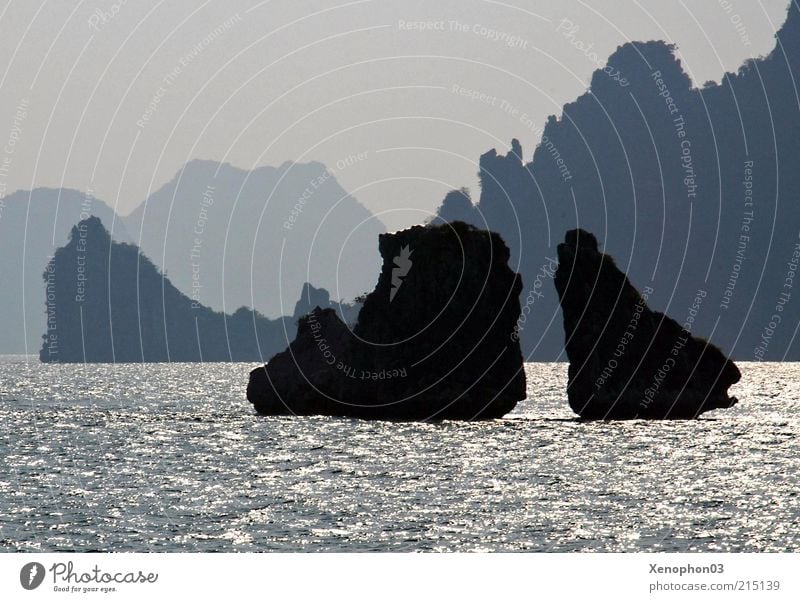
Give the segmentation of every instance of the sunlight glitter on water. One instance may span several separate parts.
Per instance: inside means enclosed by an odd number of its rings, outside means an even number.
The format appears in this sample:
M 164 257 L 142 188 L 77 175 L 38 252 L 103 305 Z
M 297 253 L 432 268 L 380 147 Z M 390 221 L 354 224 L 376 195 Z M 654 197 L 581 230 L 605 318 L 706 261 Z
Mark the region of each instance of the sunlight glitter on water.
M 392 423 L 330 418 L 270 418 L 254 415 L 244 395 L 250 364 L 46 365 L 7 357 L 0 362 L 0 448 L 6 461 L 0 472 L 0 546 L 3 550 L 226 551 L 306 550 L 365 551 L 476 550 L 587 551 L 716 551 L 797 550 L 800 545 L 800 498 L 796 477 L 800 462 L 797 412 L 800 389 L 799 364 L 741 364 L 744 379 L 734 389 L 741 403 L 730 410 L 709 413 L 698 421 L 590 423 L 576 421 L 565 400 L 566 364 L 527 364 L 529 398 L 504 419 L 480 423 Z M 182 383 L 207 383 L 183 393 Z

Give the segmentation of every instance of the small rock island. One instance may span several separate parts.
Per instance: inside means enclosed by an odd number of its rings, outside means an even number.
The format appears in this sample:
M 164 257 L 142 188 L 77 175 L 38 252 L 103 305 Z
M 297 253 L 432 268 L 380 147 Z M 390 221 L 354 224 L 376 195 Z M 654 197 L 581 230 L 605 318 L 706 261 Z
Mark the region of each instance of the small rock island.
M 559 265 L 554 278 L 562 309 L 569 367 L 568 398 L 571 408 L 584 419 L 692 419 L 707 411 L 731 407 L 738 401 L 727 393 L 728 388 L 740 379 L 740 371 L 718 348 L 706 341 L 691 336 L 689 332 L 668 316 L 649 309 L 643 296 L 633 286 L 611 257 L 600 252 L 596 238 L 590 233 L 580 229 L 567 231 L 565 242 L 558 246 Z
M 288 348 L 251 373 L 246 395 L 258 413 L 270 415 L 323 415 L 378 419 L 415 420 L 475 420 L 502 417 L 526 396 L 522 354 L 514 329 L 520 314 L 521 277 L 508 267 L 509 249 L 499 235 L 458 221 L 449 224 L 421 226 L 379 236 L 379 250 L 383 263 L 375 290 L 366 296 L 353 329 L 347 326 L 332 309 L 316 308 L 298 321 L 297 336 Z

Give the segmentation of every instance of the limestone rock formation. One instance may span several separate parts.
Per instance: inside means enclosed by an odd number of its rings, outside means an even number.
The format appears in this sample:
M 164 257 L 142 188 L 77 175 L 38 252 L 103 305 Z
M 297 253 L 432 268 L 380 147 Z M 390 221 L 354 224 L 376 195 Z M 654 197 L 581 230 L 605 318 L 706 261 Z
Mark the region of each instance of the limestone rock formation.
M 600 252 L 596 238 L 585 230 L 570 230 L 558 248 L 559 264 L 555 280 L 563 314 L 569 370 L 568 397 L 571 408 L 582 417 L 591 419 L 678 418 L 695 418 L 706 411 L 733 406 L 738 401 L 727 394 L 727 389 L 741 378 L 738 368 L 711 343 L 691 336 L 686 328 L 662 313 L 651 311 L 645 304 L 649 289 L 640 294 L 617 267 L 611 257 Z M 688 313 L 690 317 L 700 311 L 705 292 L 699 291 Z
M 416 227 L 378 237 L 383 266 L 375 290 L 365 298 L 357 323 L 351 331 L 332 310 L 317 308 L 298 322 L 297 337 L 288 349 L 251 372 L 247 395 L 257 411 L 264 414 L 336 415 L 373 419 L 435 420 L 444 419 L 485 419 L 503 416 L 525 397 L 525 379 L 520 348 L 513 330 L 520 313 L 521 278 L 508 267 L 509 251 L 499 235 L 457 222 L 448 225 Z

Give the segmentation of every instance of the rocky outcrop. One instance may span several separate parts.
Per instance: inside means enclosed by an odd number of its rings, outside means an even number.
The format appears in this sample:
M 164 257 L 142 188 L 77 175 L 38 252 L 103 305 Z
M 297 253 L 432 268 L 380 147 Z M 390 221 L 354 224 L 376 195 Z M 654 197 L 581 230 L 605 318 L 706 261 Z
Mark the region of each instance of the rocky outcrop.
M 690 335 L 691 324 L 701 307 L 706 292 L 699 291 L 687 313 L 687 320 L 682 326 L 662 313 L 651 311 L 645 302 L 652 289 L 646 288 L 641 295 L 617 267 L 611 257 L 600 252 L 596 238 L 584 230 L 570 230 L 558 248 L 559 264 L 554 280 L 563 313 L 569 370 L 568 397 L 571 408 L 582 417 L 591 419 L 678 418 L 695 418 L 704 412 L 733 406 L 737 400 L 727 394 L 727 389 L 741 378 L 738 368 L 713 345 Z
M 298 322 L 297 336 L 289 348 L 250 373 L 247 397 L 262 414 L 336 415 L 373 419 L 435 420 L 444 419 L 485 419 L 503 416 L 525 397 L 525 379 L 520 348 L 513 331 L 520 314 L 521 278 L 508 267 L 509 250 L 498 235 L 459 222 L 440 226 L 420 226 L 378 237 L 383 266 L 375 290 L 366 297 L 356 325 L 351 331 L 331 309 L 317 308 Z

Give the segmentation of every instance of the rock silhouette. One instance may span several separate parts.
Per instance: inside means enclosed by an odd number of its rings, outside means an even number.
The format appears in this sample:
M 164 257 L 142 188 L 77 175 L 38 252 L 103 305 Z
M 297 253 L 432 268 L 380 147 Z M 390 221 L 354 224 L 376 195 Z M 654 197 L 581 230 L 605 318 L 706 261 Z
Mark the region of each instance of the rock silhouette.
M 355 326 L 351 331 L 331 309 L 317 308 L 299 321 L 296 338 L 288 348 L 251 373 L 246 395 L 260 414 L 336 415 L 372 419 L 432 420 L 497 418 L 509 412 L 525 395 L 525 379 L 520 348 L 513 331 L 520 314 L 521 278 L 508 267 L 509 251 L 500 236 L 457 222 L 444 226 L 419 226 L 379 237 L 379 248 L 383 263 L 377 286 L 365 299 Z
M 171 180 L 143 200 L 130 215 L 120 215 L 89 192 L 48 188 L 17 191 L 0 199 L 0 255 L 7 259 L 0 263 L 0 281 L 17 283 L 0 289 L 0 354 L 22 354 L 38 348 L 46 320 L 38 301 L 44 293 L 41 274 L 56 249 L 66 244 L 73 225 L 90 216 L 100 217 L 116 241 L 136 244 L 161 272 L 168 273 L 174 287 L 210 309 L 220 312 L 244 305 L 252 306 L 262 315 L 274 319 L 289 313 L 305 280 L 336 293 L 337 299 L 351 299 L 375 283 L 370 279 L 379 265 L 374 246 L 377 235 L 386 230 L 383 224 L 339 185 L 331 170 L 321 163 L 284 163 L 278 167 L 262 166 L 249 171 L 213 161 L 193 160 L 181 167 Z M 356 310 L 334 300 L 341 314 L 352 317 Z M 258 273 L 255 286 L 251 273 Z
M 703 286 L 709 295 L 694 325 L 696 333 L 713 337 L 722 350 L 738 360 L 800 360 L 800 337 L 795 336 L 795 326 L 800 320 L 800 301 L 784 283 L 796 271 L 800 217 L 800 112 L 796 82 L 800 81 L 800 3 L 793 0 L 770 55 L 746 61 L 736 73 L 726 73 L 719 83 L 692 82 L 671 45 L 658 41 L 624 43 L 607 59 L 608 70 L 595 70 L 588 90 L 546 121 L 542 132 L 502 150 L 490 150 L 480 158 L 481 194 L 476 206 L 464 201 L 463 195 L 449 194 L 439 212 L 442 219 L 457 218 L 500 233 L 511 249 L 513 263 L 529 285 L 554 252 L 563 232 L 579 227 L 603 235 L 605 247 L 636 283 L 654 280 L 650 306 L 670 314 L 691 303 L 697 289 Z M 551 361 L 562 358 L 563 343 L 555 293 L 538 299 L 521 334 L 526 359 Z M 783 320 L 777 329 L 768 328 L 781 302 Z M 521 160 L 522 147 L 537 144 L 532 156 Z M 620 73 L 628 85 L 624 86 L 607 72 Z
M 569 369 L 568 396 L 570 407 L 582 417 L 590 419 L 679 418 L 695 418 L 703 412 L 733 406 L 738 400 L 727 395 L 727 388 L 741 379 L 739 369 L 712 344 L 691 336 L 689 331 L 707 293 L 700 290 L 692 305 L 687 308 L 683 326 L 665 315 L 648 309 L 646 299 L 653 289 L 646 287 L 640 295 L 611 257 L 600 252 L 596 238 L 585 230 L 570 230 L 558 248 L 559 265 L 554 278 L 563 313 Z
M 45 292 L 41 274 L 58 247 L 66 245 L 72 228 L 77 222 L 91 214 L 101 218 L 105 224 L 113 225 L 112 237 L 125 243 L 131 240 L 120 217 L 104 202 L 90 194 L 68 189 L 37 188 L 30 191 L 17 191 L 0 200 L 0 270 L 0 282 L 7 283 L 0 290 L 0 354 L 35 353 L 41 342 L 41 334 L 46 329 L 45 317 L 40 301 Z
M 47 327 L 39 357 L 44 362 L 164 362 L 260 361 L 285 346 L 294 321 L 292 317 L 272 320 L 243 306 L 230 315 L 214 311 L 179 291 L 136 246 L 113 241 L 98 217 L 89 217 L 73 227 L 67 244 L 56 251 L 44 272 Z M 318 298 L 330 298 L 325 290 L 313 289 Z

